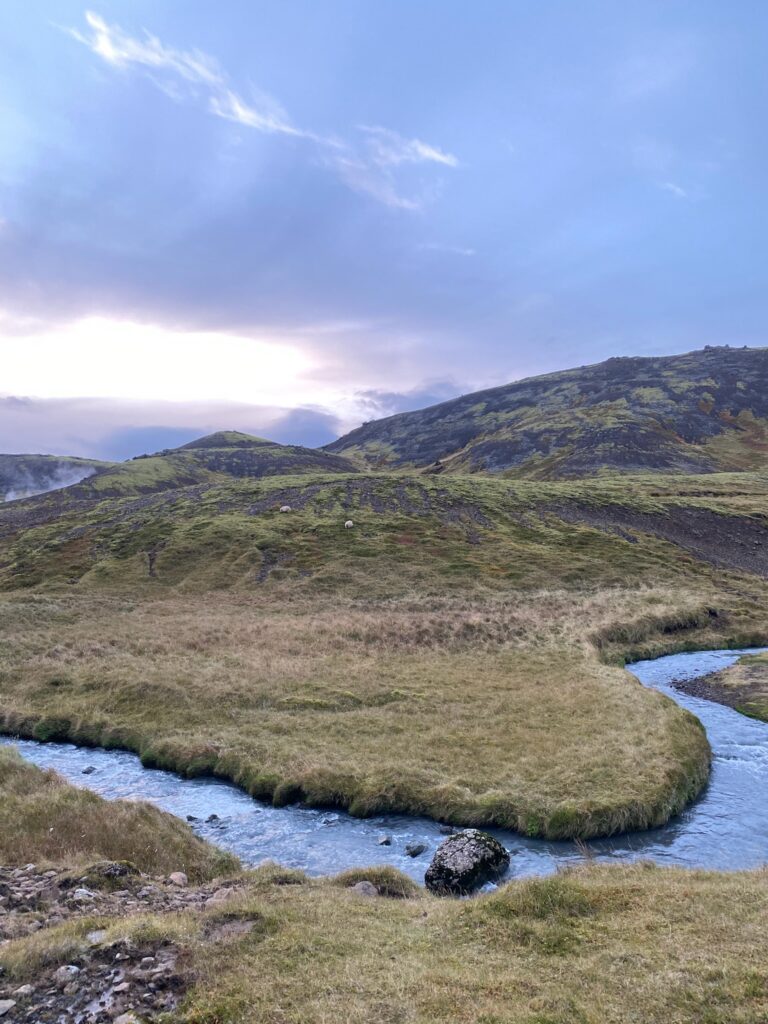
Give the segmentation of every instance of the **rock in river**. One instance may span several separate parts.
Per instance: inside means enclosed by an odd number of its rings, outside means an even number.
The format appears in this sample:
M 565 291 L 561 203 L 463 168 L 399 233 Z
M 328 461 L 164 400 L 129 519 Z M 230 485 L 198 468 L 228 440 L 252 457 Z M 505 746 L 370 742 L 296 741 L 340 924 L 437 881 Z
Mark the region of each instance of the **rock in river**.
M 426 873 L 425 884 L 430 891 L 446 895 L 459 895 L 468 893 L 490 880 L 497 878 L 507 870 L 510 861 L 509 854 L 499 842 L 488 833 L 475 829 L 467 829 L 451 836 L 440 844 Z

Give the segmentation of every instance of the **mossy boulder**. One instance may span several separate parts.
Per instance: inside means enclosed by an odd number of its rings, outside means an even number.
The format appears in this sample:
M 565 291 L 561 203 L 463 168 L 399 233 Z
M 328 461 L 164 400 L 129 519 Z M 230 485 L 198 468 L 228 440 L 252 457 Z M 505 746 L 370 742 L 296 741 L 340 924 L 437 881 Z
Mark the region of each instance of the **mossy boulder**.
M 482 885 L 503 875 L 509 867 L 510 857 L 506 849 L 490 834 L 476 829 L 466 829 L 447 838 L 438 848 L 426 873 L 425 884 L 430 891 L 444 895 L 462 895 L 470 892 Z

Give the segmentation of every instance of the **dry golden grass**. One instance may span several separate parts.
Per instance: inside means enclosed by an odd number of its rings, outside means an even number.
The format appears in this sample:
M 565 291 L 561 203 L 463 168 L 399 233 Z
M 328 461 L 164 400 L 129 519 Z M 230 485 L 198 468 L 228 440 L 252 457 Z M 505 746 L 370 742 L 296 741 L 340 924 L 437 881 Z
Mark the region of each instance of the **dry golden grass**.
M 0 864 L 21 864 L 40 861 L 68 865 L 83 864 L 103 859 L 129 861 L 141 870 L 150 873 L 186 872 L 194 881 L 211 878 L 238 867 L 235 858 L 216 849 L 195 836 L 186 824 L 146 803 L 104 800 L 95 794 L 70 786 L 53 772 L 41 770 L 23 761 L 15 750 L 3 747 L 0 751 Z
M 706 777 L 709 747 L 696 721 L 665 698 L 643 688 L 622 670 L 600 663 L 592 638 L 609 637 L 619 622 L 625 640 L 643 641 L 671 622 L 697 629 L 703 614 L 696 593 L 682 598 L 672 588 L 616 589 L 591 592 L 544 591 L 494 599 L 408 599 L 379 603 L 325 602 L 292 595 L 167 595 L 135 602 L 126 595 L 13 595 L 0 598 L 0 676 L 5 728 L 29 735 L 123 746 L 139 751 L 148 763 L 194 772 L 211 771 L 232 778 L 253 794 L 280 803 L 296 800 L 345 806 L 360 814 L 397 810 L 427 814 L 465 824 L 494 823 L 549 836 L 592 835 L 663 822 L 698 791 Z
M 208 912 L 105 922 L 109 939 L 124 935 L 170 939 L 185 948 L 196 983 L 174 1018 L 178 1024 L 574 1024 L 762 1024 L 768 1017 L 768 974 L 763 953 L 768 939 L 768 874 L 764 871 L 735 874 L 692 872 L 641 865 L 629 867 L 587 867 L 548 878 L 514 882 L 493 894 L 462 903 L 423 895 L 414 899 L 365 899 L 326 880 L 276 885 L 254 872 L 249 889 L 230 903 L 225 914 L 255 922 L 252 933 L 234 940 L 215 942 L 206 939 Z M 13 942 L 0 951 L 0 962 L 20 983 L 33 977 L 40 963 L 69 962 L 85 944 L 86 925 L 78 929 L 68 925 Z

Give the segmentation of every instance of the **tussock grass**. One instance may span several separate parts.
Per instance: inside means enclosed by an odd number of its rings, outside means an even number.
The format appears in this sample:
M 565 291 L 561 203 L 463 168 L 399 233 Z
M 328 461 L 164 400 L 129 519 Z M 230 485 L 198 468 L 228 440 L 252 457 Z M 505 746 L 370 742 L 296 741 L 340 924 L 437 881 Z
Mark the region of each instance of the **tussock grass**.
M 71 786 L 51 771 L 43 771 L 27 763 L 12 749 L 1 747 L 0 752 L 0 864 L 21 864 L 40 861 L 62 864 L 83 864 L 99 860 L 128 861 L 147 873 L 185 872 L 197 882 L 238 868 L 237 859 L 211 846 L 195 836 L 185 823 L 146 803 L 104 800 L 95 794 Z
M 421 889 L 404 873 L 388 865 L 363 868 L 353 868 L 333 876 L 333 884 L 343 888 L 348 888 L 361 881 L 370 881 L 379 891 L 380 895 L 395 898 L 403 898 L 416 897 L 421 893 Z
M 211 943 L 205 914 L 189 913 L 107 923 L 109 938 L 125 934 L 160 941 L 164 936 L 183 947 L 186 967 L 196 981 L 173 1019 L 180 1024 L 363 1024 L 374 1021 L 404 1024 L 751 1024 L 763 1024 L 768 1014 L 768 981 L 763 952 L 768 941 L 768 874 L 764 871 L 734 874 L 683 871 L 641 864 L 630 866 L 588 866 L 548 878 L 512 882 L 497 892 L 468 901 L 443 900 L 424 893 L 417 899 L 348 899 L 339 888 L 320 879 L 293 886 L 256 884 L 242 895 L 234 911 L 264 925 L 235 943 Z M 8 944 L 0 952 L 0 964 L 19 982 L 33 978 L 40 962 L 57 963 L 71 957 L 87 925 L 58 927 Z

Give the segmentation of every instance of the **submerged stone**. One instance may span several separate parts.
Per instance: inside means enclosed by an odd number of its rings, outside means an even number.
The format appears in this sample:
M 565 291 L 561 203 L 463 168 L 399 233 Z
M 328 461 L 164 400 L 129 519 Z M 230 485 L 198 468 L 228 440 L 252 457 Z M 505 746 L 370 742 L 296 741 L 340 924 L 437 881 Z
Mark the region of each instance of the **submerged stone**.
M 450 836 L 440 844 L 426 873 L 425 880 L 426 887 L 433 892 L 446 895 L 460 895 L 468 893 L 488 882 L 499 877 L 507 870 L 510 860 L 509 853 L 492 835 L 476 829 L 468 829 Z

